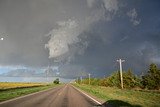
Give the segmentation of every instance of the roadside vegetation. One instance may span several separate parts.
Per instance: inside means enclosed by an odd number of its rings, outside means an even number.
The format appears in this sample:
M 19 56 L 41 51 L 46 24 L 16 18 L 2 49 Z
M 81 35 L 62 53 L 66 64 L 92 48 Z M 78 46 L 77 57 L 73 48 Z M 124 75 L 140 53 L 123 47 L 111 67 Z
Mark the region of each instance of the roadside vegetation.
M 115 72 L 109 76 L 104 78 L 90 78 L 90 83 L 88 78 L 85 78 L 81 80 L 80 78 L 75 81 L 79 84 L 75 84 L 75 85 L 83 90 L 88 92 L 104 100 L 113 105 L 119 104 L 131 104 L 126 106 L 133 106 L 156 107 L 160 106 L 160 70 L 157 66 L 156 64 L 151 64 L 147 72 L 141 76 L 140 77 L 133 74 L 132 70 L 124 71 L 123 72 L 123 80 L 124 90 L 120 89 L 121 87 L 120 76 L 119 72 Z
M 141 76 L 140 77 L 134 74 L 133 74 L 132 70 L 129 69 L 129 70 L 125 72 L 124 70 L 123 72 L 123 82 L 124 88 L 129 89 L 138 89 L 142 90 L 140 89 L 151 90 L 160 90 L 160 70 L 157 66 L 156 64 L 151 64 L 147 72 Z M 77 80 L 76 79 L 76 83 L 83 84 L 89 84 L 90 82 L 90 85 L 104 86 L 107 87 L 116 87 L 120 88 L 121 84 L 120 83 L 120 75 L 118 71 L 113 73 L 110 76 L 102 78 L 91 78 L 89 83 L 89 79 L 88 78 L 84 78 L 82 81 L 80 78 Z
M 75 84 L 73 85 L 97 97 L 105 101 L 106 105 L 110 105 L 114 107 L 122 107 L 120 106 L 127 107 L 160 107 L 160 93 L 150 91 L 150 92 L 143 91 L 138 90 L 134 90 L 126 89 L 122 90 L 116 87 L 110 87 L 98 86 L 82 84 Z
M 44 90 L 57 86 L 57 84 L 52 84 L 36 83 L 20 83 L 4 82 L 0 82 L 0 101 L 3 101 L 17 97 L 25 95 L 36 92 Z

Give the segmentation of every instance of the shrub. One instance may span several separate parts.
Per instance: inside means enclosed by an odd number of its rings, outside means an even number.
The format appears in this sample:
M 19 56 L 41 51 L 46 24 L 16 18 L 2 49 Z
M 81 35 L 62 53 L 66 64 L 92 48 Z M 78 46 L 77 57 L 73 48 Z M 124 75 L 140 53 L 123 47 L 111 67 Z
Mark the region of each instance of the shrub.
M 129 88 L 140 87 L 141 85 L 140 79 L 133 74 L 131 70 L 126 71 L 128 72 L 123 72 L 123 82 L 124 88 Z M 114 73 L 110 76 L 104 79 L 100 80 L 100 85 L 105 86 L 109 86 L 114 87 L 112 86 L 116 87 L 120 87 L 121 83 L 120 82 L 120 76 L 119 72 L 116 72 Z
M 52 82 L 55 84 L 59 84 L 60 82 L 58 77 L 57 79 Z
M 127 70 L 129 71 L 123 73 L 123 78 L 124 88 L 129 88 L 140 87 L 141 86 L 140 81 L 140 79 L 136 76 L 133 74 L 131 70 Z
M 100 79 L 96 78 L 92 78 L 90 79 L 91 85 L 99 85 Z
M 142 76 L 142 80 L 143 88 L 152 89 L 159 89 L 160 87 L 160 70 L 158 69 L 156 64 L 152 63 L 150 66 L 149 70 L 146 75 Z
M 107 84 L 105 85 L 112 86 L 120 87 L 120 79 L 119 72 L 116 72 L 114 73 L 106 79 Z

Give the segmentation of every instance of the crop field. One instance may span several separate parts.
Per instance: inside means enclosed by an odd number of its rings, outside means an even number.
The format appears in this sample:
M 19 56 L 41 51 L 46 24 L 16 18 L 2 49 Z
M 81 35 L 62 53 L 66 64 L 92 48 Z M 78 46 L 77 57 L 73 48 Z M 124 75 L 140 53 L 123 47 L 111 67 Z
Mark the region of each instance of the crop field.
M 54 87 L 59 86 L 55 84 L 36 83 L 26 83 L 14 82 L 16 83 L 12 82 L 0 82 L 0 102 L 3 101 L 11 99 L 17 97 L 25 95 L 36 92 L 48 89 Z
M 14 88 L 20 88 L 31 87 L 42 86 L 47 84 L 39 83 L 27 83 L 13 82 L 0 82 L 0 90 L 2 90 Z

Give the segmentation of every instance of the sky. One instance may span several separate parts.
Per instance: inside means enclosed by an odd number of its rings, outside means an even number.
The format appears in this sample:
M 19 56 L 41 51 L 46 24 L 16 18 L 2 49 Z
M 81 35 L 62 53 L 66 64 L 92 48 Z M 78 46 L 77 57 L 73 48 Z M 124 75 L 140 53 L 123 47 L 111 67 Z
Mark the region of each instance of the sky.
M 58 67 L 61 74 L 79 74 L 84 72 L 89 73 L 96 77 L 110 74 L 119 69 L 119 64 L 115 61 L 120 58 L 124 59 L 123 68 L 125 70 L 132 69 L 134 73 L 139 75 L 143 72 L 147 71 L 149 64 L 154 63 L 160 66 L 160 1 L 158 0 L 86 0 L 0 0 L 0 69 L 0 73 L 3 73 L 8 70 L 7 68 L 25 67 L 39 69 L 51 66 Z

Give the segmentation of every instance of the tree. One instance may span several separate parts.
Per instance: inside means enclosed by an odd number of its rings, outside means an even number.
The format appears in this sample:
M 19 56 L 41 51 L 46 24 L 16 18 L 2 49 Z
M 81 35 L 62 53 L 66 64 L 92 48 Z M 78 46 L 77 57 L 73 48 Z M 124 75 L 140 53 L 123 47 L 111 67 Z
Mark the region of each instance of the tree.
M 158 69 L 156 64 L 152 63 L 149 68 L 149 70 L 146 75 L 142 76 L 142 83 L 144 88 L 153 89 L 159 89 L 160 87 L 160 70 Z
M 104 82 L 105 86 L 111 86 L 120 87 L 120 77 L 119 72 L 116 72 L 114 73 L 110 76 L 105 79 Z
M 91 78 L 90 81 L 91 81 L 91 85 L 95 85 L 93 86 L 98 85 L 99 85 L 100 79 L 96 78 Z
M 129 69 L 127 72 L 123 72 L 123 77 L 124 87 L 127 88 L 133 88 L 138 86 L 139 88 L 140 84 L 140 79 L 131 72 L 133 71 Z
M 123 82 L 124 88 L 133 88 L 138 86 L 139 88 L 140 84 L 140 79 L 133 74 L 132 71 L 133 70 L 128 70 L 127 72 L 123 71 Z M 119 72 L 116 72 L 114 73 L 110 76 L 100 81 L 100 85 L 107 86 L 121 87 L 120 86 L 120 76 Z
M 59 78 L 57 78 L 52 82 L 55 84 L 59 84 L 60 83 Z

